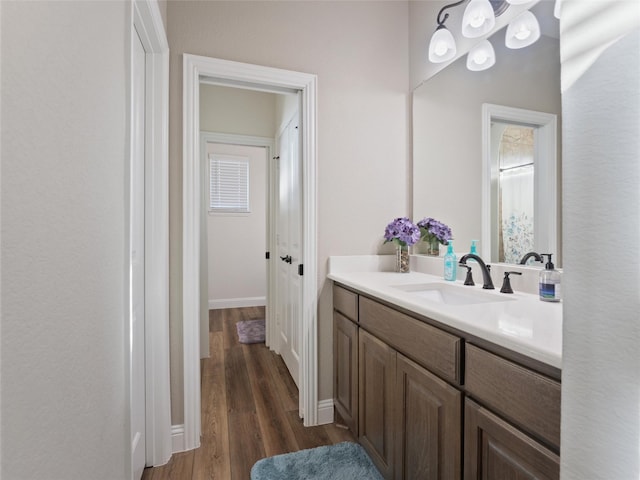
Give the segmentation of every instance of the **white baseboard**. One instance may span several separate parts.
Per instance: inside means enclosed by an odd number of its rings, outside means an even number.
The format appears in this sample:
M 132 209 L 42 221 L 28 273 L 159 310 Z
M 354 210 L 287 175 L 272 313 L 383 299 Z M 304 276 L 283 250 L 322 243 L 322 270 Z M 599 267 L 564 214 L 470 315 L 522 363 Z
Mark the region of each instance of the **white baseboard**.
M 176 453 L 185 451 L 184 426 L 184 424 L 180 424 L 176 425 L 171 425 L 172 453 Z
M 255 306 L 266 306 L 266 297 L 246 297 L 244 298 L 209 300 L 208 302 L 210 311 L 211 310 L 229 308 L 250 307 Z
M 318 400 L 318 410 L 317 417 L 318 425 L 328 424 L 334 422 L 334 403 L 333 399 L 327 399 L 323 400 Z

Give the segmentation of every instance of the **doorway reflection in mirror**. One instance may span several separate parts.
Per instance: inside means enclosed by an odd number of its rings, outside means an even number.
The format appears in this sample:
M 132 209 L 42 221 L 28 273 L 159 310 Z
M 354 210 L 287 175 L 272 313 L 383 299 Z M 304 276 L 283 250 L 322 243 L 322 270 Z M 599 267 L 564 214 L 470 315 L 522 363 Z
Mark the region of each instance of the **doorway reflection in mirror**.
M 499 262 L 517 263 L 522 256 L 534 249 L 534 129 L 529 126 L 522 126 L 495 122 L 492 126 L 492 131 L 497 133 L 500 139 L 499 146 L 496 150 L 498 177 L 498 218 Z

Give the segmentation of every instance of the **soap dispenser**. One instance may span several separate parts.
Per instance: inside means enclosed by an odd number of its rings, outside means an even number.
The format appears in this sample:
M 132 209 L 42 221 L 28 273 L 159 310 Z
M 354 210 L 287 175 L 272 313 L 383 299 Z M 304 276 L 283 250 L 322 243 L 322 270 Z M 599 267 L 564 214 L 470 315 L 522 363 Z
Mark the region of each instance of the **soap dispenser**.
M 448 281 L 455 281 L 457 274 L 457 258 L 453 250 L 453 245 L 451 240 L 449 240 L 447 246 L 447 251 L 444 257 L 444 279 Z
M 471 240 L 471 244 L 469 253 L 471 254 L 478 255 L 477 248 L 476 243 L 477 245 L 478 240 Z M 468 262 L 475 262 L 475 260 L 471 259 L 469 259 Z
M 469 253 L 477 255 L 478 254 L 477 250 L 476 243 L 478 240 L 471 240 L 471 244 L 470 251 Z
M 539 291 L 540 301 L 559 302 L 561 298 L 561 273 L 554 269 L 554 265 L 552 262 L 552 254 L 541 254 L 541 257 L 547 257 L 547 262 L 545 265 L 545 269 L 540 272 L 539 279 Z

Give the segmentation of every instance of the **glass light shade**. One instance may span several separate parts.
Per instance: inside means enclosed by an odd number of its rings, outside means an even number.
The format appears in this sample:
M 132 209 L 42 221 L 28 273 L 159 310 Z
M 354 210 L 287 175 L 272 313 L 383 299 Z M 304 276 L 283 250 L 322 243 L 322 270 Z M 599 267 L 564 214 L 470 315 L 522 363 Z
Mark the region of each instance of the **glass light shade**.
M 508 25 L 506 33 L 505 44 L 508 48 L 515 49 L 527 47 L 539 39 L 540 35 L 540 26 L 534 14 L 529 11 L 525 11 L 514 19 Z
M 485 70 L 494 65 L 496 60 L 494 48 L 493 47 L 489 40 L 484 40 L 472 48 L 468 53 L 466 65 L 469 70 L 474 71 L 480 71 Z
M 434 33 L 430 41 L 429 48 L 429 60 L 433 63 L 441 63 L 452 59 L 456 53 L 456 45 L 452 34 L 444 27 L 442 28 L 438 28 Z
M 464 12 L 462 24 L 462 34 L 468 38 L 477 38 L 489 32 L 495 25 L 495 17 L 493 8 L 488 0 L 471 0 Z
M 554 13 L 553 13 L 555 18 L 560 19 L 561 1 L 562 0 L 556 0 L 555 2 L 554 9 Z

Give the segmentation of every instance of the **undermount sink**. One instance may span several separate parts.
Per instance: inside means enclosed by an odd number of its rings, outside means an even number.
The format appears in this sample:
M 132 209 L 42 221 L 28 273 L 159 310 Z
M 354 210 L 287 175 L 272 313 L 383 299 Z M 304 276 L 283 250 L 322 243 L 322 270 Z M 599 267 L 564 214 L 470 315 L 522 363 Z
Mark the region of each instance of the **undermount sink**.
M 428 301 L 435 303 L 450 305 L 466 305 L 512 301 L 511 297 L 493 294 L 468 287 L 435 282 L 433 283 L 398 285 L 392 287 Z

